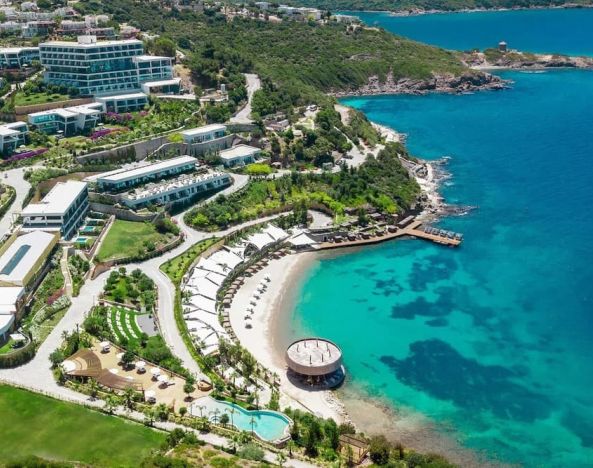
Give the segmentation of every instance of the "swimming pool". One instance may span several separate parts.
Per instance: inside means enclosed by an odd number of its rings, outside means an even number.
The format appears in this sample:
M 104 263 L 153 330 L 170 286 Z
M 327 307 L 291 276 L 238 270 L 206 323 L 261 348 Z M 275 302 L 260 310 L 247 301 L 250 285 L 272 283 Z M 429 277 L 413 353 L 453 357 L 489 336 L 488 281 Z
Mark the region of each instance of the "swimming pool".
M 190 413 L 194 416 L 201 416 L 208 417 L 212 422 L 215 418 L 219 419 L 221 415 L 226 413 L 232 421 L 232 423 L 237 429 L 252 432 L 251 422 L 253 417 L 253 430 L 260 439 L 271 442 L 288 437 L 289 433 L 289 428 L 292 423 L 291 419 L 281 413 L 269 410 L 247 410 L 235 404 L 216 400 L 208 396 L 197 399 L 190 407 Z M 236 411 L 231 414 L 232 408 Z M 214 414 L 217 409 L 218 413 Z
M 88 238 L 86 237 L 77 237 L 75 240 L 75 242 L 81 244 L 85 244 Z
M 80 232 L 86 234 L 90 234 L 95 233 L 95 230 L 96 228 L 92 226 L 85 226 L 80 229 Z

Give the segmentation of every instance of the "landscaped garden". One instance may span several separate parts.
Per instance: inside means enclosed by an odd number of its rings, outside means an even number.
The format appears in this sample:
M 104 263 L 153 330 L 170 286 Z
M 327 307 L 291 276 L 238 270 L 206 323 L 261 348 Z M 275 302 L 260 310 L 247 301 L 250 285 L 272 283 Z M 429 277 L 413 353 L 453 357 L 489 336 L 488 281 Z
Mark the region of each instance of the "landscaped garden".
M 197 243 L 192 246 L 183 253 L 164 263 L 159 267 L 163 272 L 168 275 L 174 284 L 179 284 L 183 276 L 187 271 L 192 263 L 197 257 L 199 255 L 219 240 L 218 238 L 213 237 Z
M 15 191 L 13 187 L 6 185 L 0 184 L 0 216 L 1 218 L 4 214 L 10 207 L 15 197 Z
M 337 217 L 343 216 L 346 207 L 361 207 L 369 205 L 384 213 L 398 213 L 410 208 L 420 191 L 419 187 L 401 163 L 399 155 L 407 155 L 405 148 L 397 143 L 390 143 L 374 158 L 369 158 L 357 169 L 344 169 L 335 173 L 326 172 L 321 174 L 310 173 L 304 174 L 293 172 L 289 175 L 271 180 L 254 180 L 243 190 L 229 196 L 220 195 L 213 202 L 189 211 L 185 216 L 186 223 L 199 229 L 213 231 L 226 228 L 233 225 L 268 214 L 290 209 L 300 204 L 310 205 L 315 204 L 322 205 Z
M 111 272 L 106 283 L 103 298 L 143 312 L 151 312 L 155 309 L 156 293 L 156 288 L 153 280 L 151 279 L 139 269 L 135 269 L 129 275 L 123 266 L 118 269 Z
M 110 417 L 74 404 L 59 401 L 23 390 L 7 386 L 0 386 L 0 408 L 3 430 L 0 446 L 0 459 L 4 463 L 34 455 L 59 461 L 68 461 L 97 466 L 138 466 L 141 460 L 160 448 L 167 438 L 166 434 L 135 423 L 128 422 L 115 417 Z
M 109 312 L 109 316 L 110 326 L 114 334 L 117 338 L 119 342 L 126 342 L 130 343 L 135 341 L 138 342 L 146 337 L 142 335 L 149 335 L 154 334 L 154 331 L 148 330 L 152 333 L 148 333 L 142 329 L 137 320 L 141 318 L 147 320 L 149 324 L 151 320 L 151 315 L 147 313 L 140 313 L 135 310 L 119 306 L 111 306 Z
M 154 224 L 147 222 L 134 222 L 117 219 L 113 224 L 109 230 L 102 244 L 96 257 L 98 261 L 104 262 L 111 260 L 127 258 L 131 259 L 139 259 L 154 251 L 160 247 L 169 243 L 176 237 L 172 232 L 159 232 Z

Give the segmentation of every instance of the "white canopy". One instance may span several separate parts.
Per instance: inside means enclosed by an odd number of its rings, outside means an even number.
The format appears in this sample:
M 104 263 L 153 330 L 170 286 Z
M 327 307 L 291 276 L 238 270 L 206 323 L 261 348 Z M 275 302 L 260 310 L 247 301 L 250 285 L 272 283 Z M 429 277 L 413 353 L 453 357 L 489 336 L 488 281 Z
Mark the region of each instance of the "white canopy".
M 155 376 L 159 376 L 161 372 L 162 371 L 158 368 L 152 368 L 150 372 L 151 374 Z

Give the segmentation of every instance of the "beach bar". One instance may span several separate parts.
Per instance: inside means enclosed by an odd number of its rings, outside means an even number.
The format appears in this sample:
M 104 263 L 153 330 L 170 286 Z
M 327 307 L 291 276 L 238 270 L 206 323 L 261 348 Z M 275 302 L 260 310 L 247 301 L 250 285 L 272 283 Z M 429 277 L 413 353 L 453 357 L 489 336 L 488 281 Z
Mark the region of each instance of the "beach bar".
M 294 342 L 287 348 L 285 356 L 287 365 L 290 371 L 306 380 L 310 385 L 322 385 L 332 388 L 337 386 L 342 383 L 345 375 L 344 369 L 342 363 L 342 353 L 340 348 L 334 343 L 328 340 L 320 338 L 305 338 Z

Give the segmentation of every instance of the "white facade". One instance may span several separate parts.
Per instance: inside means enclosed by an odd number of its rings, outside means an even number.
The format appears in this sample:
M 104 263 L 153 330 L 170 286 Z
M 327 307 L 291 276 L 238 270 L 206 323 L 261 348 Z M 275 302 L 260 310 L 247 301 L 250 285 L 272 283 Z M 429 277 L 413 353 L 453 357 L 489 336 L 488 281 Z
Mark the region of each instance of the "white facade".
M 258 156 L 262 152 L 259 148 L 241 144 L 228 149 L 221 151 L 219 155 L 223 163 L 227 167 L 241 166 L 255 162 Z
M 181 131 L 180 134 L 182 135 L 184 142 L 188 144 L 192 144 L 201 143 L 213 140 L 224 136 L 226 131 L 226 126 L 221 124 L 212 124 L 192 129 Z
M 28 127 L 26 123 L 22 122 L 13 122 L 1 125 L 0 126 L 0 152 L 5 155 L 13 153 L 17 148 L 25 143 L 26 134 L 28 133 Z
M 191 171 L 195 169 L 198 162 L 196 158 L 186 155 L 125 170 L 120 169 L 102 174 L 93 178 L 97 183 L 98 187 L 103 190 L 116 191 L 136 186 L 144 183 L 155 182 L 161 179 L 177 175 L 181 173 Z
M 232 183 L 232 179 L 227 173 L 221 172 L 211 172 L 203 174 L 199 174 L 183 175 L 176 179 L 158 184 L 150 184 L 145 187 L 123 195 L 121 199 L 122 203 L 131 208 L 136 209 L 142 208 L 151 205 L 164 205 L 172 203 L 179 203 L 202 194 L 215 190 L 219 190 Z
M 22 211 L 23 229 L 28 230 L 36 229 L 48 231 L 59 231 L 64 238 L 69 238 L 80 225 L 89 207 L 87 182 L 71 181 L 57 183 L 41 202 L 27 205 Z

